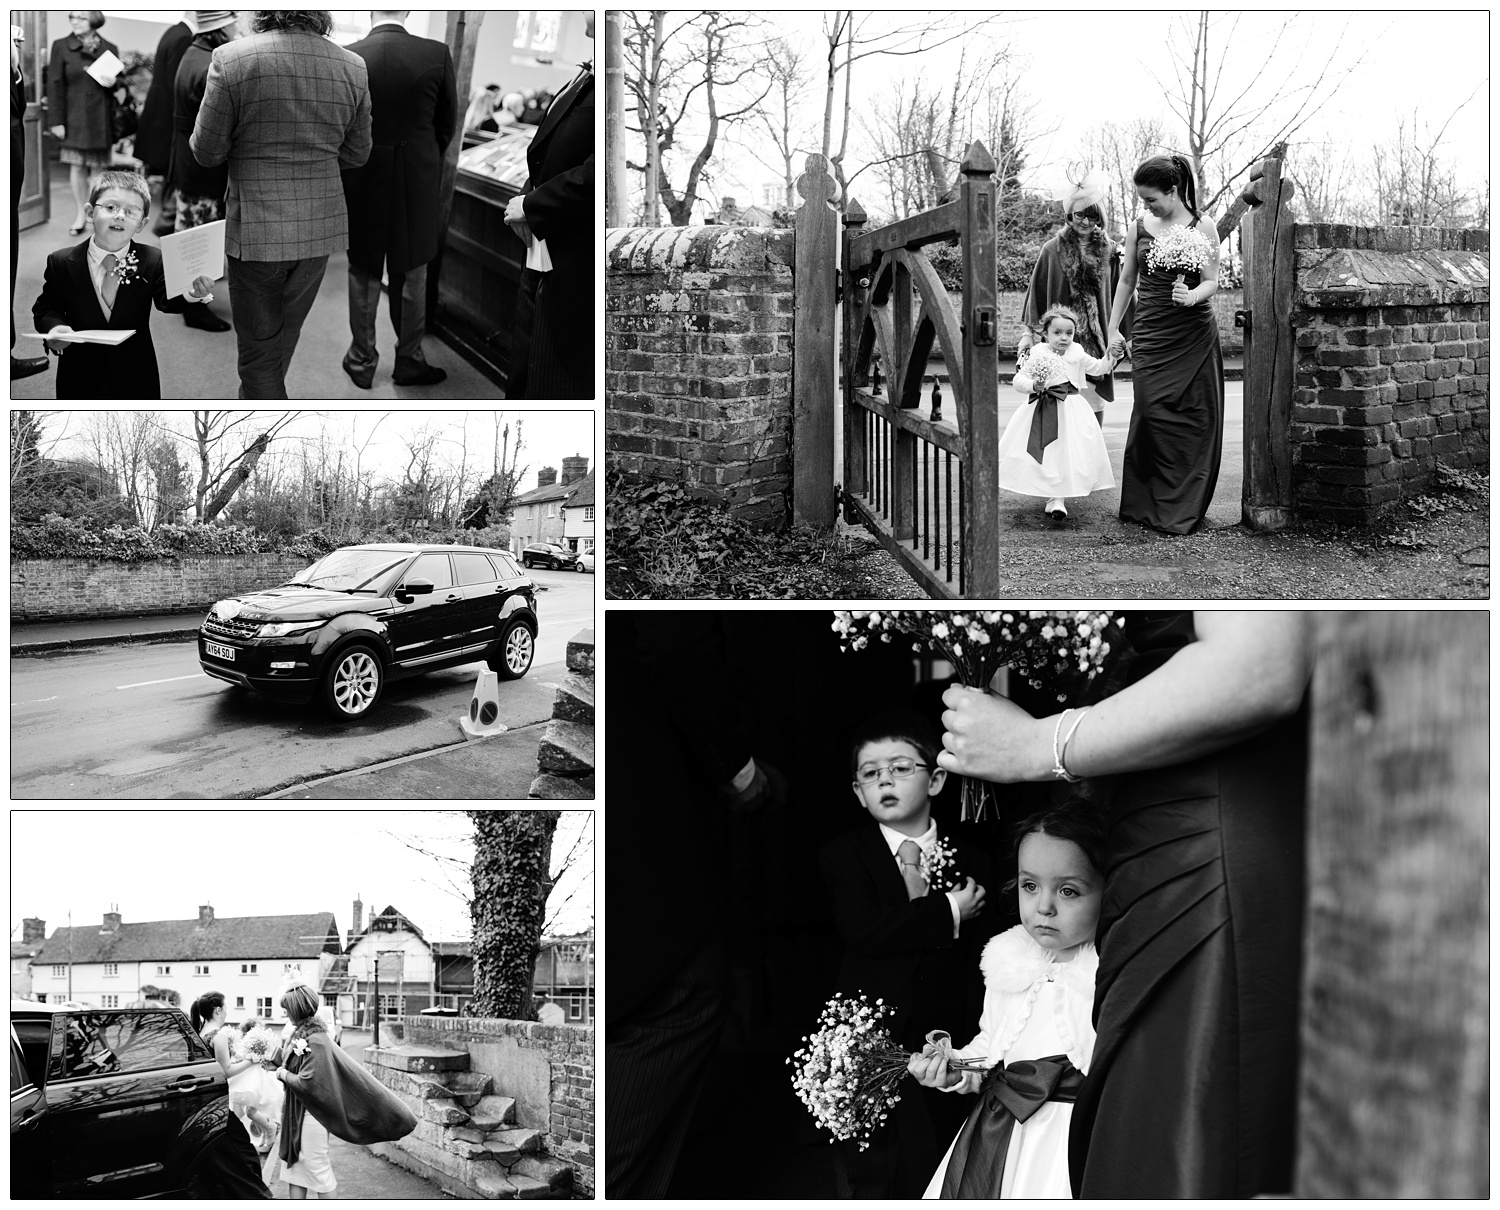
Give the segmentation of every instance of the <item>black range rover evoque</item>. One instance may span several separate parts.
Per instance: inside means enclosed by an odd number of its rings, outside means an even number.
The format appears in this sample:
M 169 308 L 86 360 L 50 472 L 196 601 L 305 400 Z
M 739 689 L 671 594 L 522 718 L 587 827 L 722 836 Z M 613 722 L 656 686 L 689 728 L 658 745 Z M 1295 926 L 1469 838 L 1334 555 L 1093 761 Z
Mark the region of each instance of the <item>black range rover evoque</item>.
M 482 659 L 503 679 L 518 679 L 530 669 L 538 626 L 535 585 L 508 552 L 476 547 L 390 543 L 347 547 L 334 551 L 281 586 L 216 602 L 199 630 L 200 667 L 209 675 L 283 701 L 302 704 L 317 698 L 334 717 L 353 720 L 374 706 L 386 682 Z

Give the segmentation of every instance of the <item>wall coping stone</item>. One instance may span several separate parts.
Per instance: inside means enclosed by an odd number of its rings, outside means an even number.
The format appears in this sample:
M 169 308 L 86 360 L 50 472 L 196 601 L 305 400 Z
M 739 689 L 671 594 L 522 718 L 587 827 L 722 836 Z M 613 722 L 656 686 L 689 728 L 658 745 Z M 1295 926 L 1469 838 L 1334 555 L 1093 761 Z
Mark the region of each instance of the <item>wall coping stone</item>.
M 1328 309 L 1484 303 L 1489 301 L 1490 269 L 1488 252 L 1421 249 L 1405 251 L 1317 247 L 1296 249 L 1296 275 L 1298 303 L 1312 309 Z
M 718 269 L 761 270 L 770 265 L 792 266 L 795 262 L 795 234 L 794 230 L 711 225 L 690 227 L 618 228 L 606 231 L 606 273 L 673 273 Z

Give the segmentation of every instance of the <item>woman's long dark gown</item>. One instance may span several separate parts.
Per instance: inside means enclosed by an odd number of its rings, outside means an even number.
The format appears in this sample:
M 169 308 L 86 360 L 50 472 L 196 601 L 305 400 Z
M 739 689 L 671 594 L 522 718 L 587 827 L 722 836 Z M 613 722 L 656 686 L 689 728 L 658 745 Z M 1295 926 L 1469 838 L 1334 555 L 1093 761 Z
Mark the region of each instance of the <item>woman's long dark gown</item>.
M 1094 1010 L 1097 1035 L 1090 1069 L 1071 1120 L 1070 1165 L 1075 1196 L 1086 1198 L 1238 1198 L 1291 1190 L 1295 1119 L 1307 714 L 1305 703 L 1295 716 L 1213 755 L 1122 779 L 1110 809 L 1106 885 L 1097 937 L 1100 960 Z M 1140 656 L 1129 675 L 1139 681 L 1194 639 L 1192 614 L 1127 614 L 1127 631 Z
M 1149 270 L 1146 254 L 1154 237 L 1139 220 L 1136 231 L 1137 292 L 1131 352 L 1134 402 L 1123 462 L 1120 517 L 1172 533 L 1189 534 L 1202 522 L 1213 497 L 1221 459 L 1224 406 L 1224 373 L 1216 318 L 1210 301 L 1187 307 L 1174 306 L 1171 295 L 1177 273 Z M 1199 282 L 1197 273 L 1185 274 L 1185 284 L 1192 288 Z

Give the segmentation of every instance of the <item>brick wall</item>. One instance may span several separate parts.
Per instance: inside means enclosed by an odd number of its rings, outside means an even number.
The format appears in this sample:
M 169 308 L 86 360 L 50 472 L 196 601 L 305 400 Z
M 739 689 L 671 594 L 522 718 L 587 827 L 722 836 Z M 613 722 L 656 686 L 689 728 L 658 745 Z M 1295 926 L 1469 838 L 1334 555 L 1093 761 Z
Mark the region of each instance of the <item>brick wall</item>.
M 611 230 L 606 241 L 606 447 L 613 467 L 633 476 L 681 481 L 701 495 L 723 500 L 749 521 L 774 525 L 786 517 L 791 468 L 793 288 L 794 239 L 792 231 L 709 226 Z
M 1243 308 L 1243 291 L 1239 288 L 1219 290 L 1211 301 L 1218 323 L 1222 353 L 1237 355 L 1243 353 L 1243 330 L 1234 326 L 1234 311 Z M 1003 357 L 1008 350 L 1011 355 L 1023 332 L 1020 320 L 1021 306 L 1026 294 L 1022 291 L 1002 291 L 998 295 L 998 320 L 999 342 Z M 962 314 L 961 294 L 950 292 L 956 312 Z
M 207 608 L 219 599 L 245 591 L 280 584 L 314 561 L 300 556 L 255 554 L 228 556 L 196 556 L 141 563 L 71 559 L 15 560 L 11 562 L 11 618 L 17 621 L 130 616 Z
M 405 1017 L 401 1021 L 405 1043 L 469 1051 L 471 1070 L 491 1075 L 496 1093 L 516 1098 L 521 1124 L 546 1131 L 546 1152 L 573 1165 L 576 1191 L 591 1198 L 594 1193 L 594 1125 L 595 1119 L 594 1028 L 570 1025 L 547 1026 L 538 1023 L 496 1019 Z M 545 1064 L 548 1086 L 544 1111 L 537 1096 L 530 1093 L 528 1075 Z
M 1380 228 L 1300 223 L 1295 232 L 1297 278 L 1292 317 L 1297 347 L 1292 424 L 1295 502 L 1299 514 L 1367 525 L 1394 509 L 1402 500 L 1431 490 L 1439 463 L 1455 468 L 1489 465 L 1489 232 L 1432 228 Z

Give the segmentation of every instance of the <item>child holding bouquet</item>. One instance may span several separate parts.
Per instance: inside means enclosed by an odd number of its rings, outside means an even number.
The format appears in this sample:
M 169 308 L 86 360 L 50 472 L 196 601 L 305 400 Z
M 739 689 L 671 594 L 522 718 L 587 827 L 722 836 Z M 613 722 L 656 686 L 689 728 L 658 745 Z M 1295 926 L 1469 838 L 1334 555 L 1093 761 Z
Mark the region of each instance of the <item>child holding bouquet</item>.
M 949 1092 L 999 1094 L 981 1096 L 928 1186 L 925 1198 L 1071 1198 L 1068 1137 L 1074 1099 L 1090 1064 L 1095 1035 L 1092 1020 L 1097 953 L 1093 944 L 1104 890 L 1104 836 L 1095 805 L 1075 800 L 1026 819 L 1016 830 L 1016 888 L 1022 923 L 988 941 L 980 959 L 986 990 L 979 1032 L 967 1046 L 954 1051 L 946 1033 L 935 1031 L 921 1053 L 913 1055 L 907 1068 L 923 1085 Z M 986 1065 L 984 1072 L 953 1070 L 949 1060 L 978 1060 Z
M 1067 517 L 1065 498 L 1082 496 L 1114 484 L 1107 448 L 1101 430 L 1103 413 L 1095 414 L 1081 396 L 1089 374 L 1098 377 L 1112 372 L 1120 353 L 1113 348 L 1102 358 L 1092 358 L 1074 340 L 1078 320 L 1072 309 L 1054 304 L 1040 319 L 1045 343 L 1033 347 L 1015 374 L 1014 387 L 1031 397 L 1013 416 L 1001 437 L 999 449 L 999 486 L 1009 491 L 1047 498 L 1043 510 L 1057 521 Z
M 873 718 L 856 730 L 849 749 L 853 792 L 869 820 L 824 847 L 820 860 L 844 950 L 837 981 L 838 991 L 856 1000 L 860 994 L 891 1009 L 890 1036 L 910 1053 L 922 1044 L 921 1022 L 937 1019 L 977 1022 L 983 994 L 975 977 L 979 948 L 994 929 L 983 909 L 990 868 L 987 855 L 977 846 L 942 838 L 931 816 L 931 797 L 942 789 L 946 775 L 937 767 L 938 739 L 931 725 L 914 712 L 896 712 Z M 955 1101 L 912 1087 L 891 1107 L 887 1119 L 863 1145 L 842 1143 L 837 1174 L 840 1195 L 860 1197 L 916 1197 L 965 1109 Z

